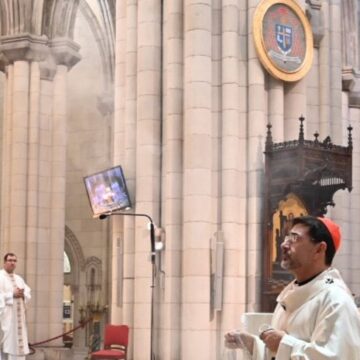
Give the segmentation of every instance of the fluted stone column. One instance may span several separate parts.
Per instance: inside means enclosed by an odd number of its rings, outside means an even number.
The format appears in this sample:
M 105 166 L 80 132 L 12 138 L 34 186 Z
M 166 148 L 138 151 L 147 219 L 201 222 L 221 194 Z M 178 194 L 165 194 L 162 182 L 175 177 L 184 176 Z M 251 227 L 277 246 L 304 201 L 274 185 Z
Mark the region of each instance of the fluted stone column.
M 243 293 L 245 304 L 245 311 L 248 311 L 248 293 L 247 289 L 249 283 L 248 260 L 247 251 L 249 247 L 249 240 L 247 232 L 247 198 L 248 194 L 247 171 L 247 161 L 248 153 L 247 134 L 248 124 L 247 120 L 248 104 L 248 50 L 248 32 L 248 12 L 247 3 L 239 0 L 239 24 L 240 28 L 239 49 L 239 100 L 239 131 L 240 140 L 239 149 L 239 161 L 238 165 L 240 182 L 239 193 L 241 208 L 239 216 L 241 231 L 241 250 L 240 257 L 243 262 L 240 275 L 244 275 Z M 241 304 L 232 307 L 229 314 L 224 313 L 224 328 L 230 321 L 232 326 L 227 328 L 235 328 L 239 325 L 235 314 L 238 314 L 238 310 L 242 310 L 243 305 Z M 238 306 L 242 309 L 237 309 Z
M 137 1 L 133 0 L 116 2 L 117 10 L 116 40 L 115 97 L 114 142 L 114 164 L 121 164 L 123 167 L 130 196 L 135 206 L 136 147 L 137 81 L 137 16 L 138 10 Z M 135 222 L 133 217 L 114 217 L 113 222 L 113 267 L 112 306 L 111 321 L 115 323 L 125 323 L 134 331 L 134 294 Z M 129 358 L 133 358 L 133 346 L 129 347 Z M 120 246 L 122 250 L 122 258 L 118 257 Z M 121 266 L 123 273 L 123 279 L 118 271 Z M 131 345 L 135 342 L 131 341 Z
M 330 134 L 330 124 L 329 120 L 331 115 L 330 112 L 330 93 L 331 81 L 329 67 L 331 63 L 330 56 L 330 24 L 329 1 L 322 1 L 322 5 L 321 10 L 323 12 L 324 28 L 324 34 L 319 51 L 319 82 L 320 88 L 319 90 L 320 94 L 319 98 L 320 102 L 320 115 L 319 134 L 326 134 Z
M 342 64 L 341 23 L 342 19 L 341 8 L 341 0 L 333 0 L 329 2 L 329 21 L 330 25 L 329 34 L 330 50 L 329 54 L 331 59 L 328 70 L 330 73 L 330 98 L 329 107 L 330 113 L 329 120 L 330 132 L 322 136 L 330 135 L 333 143 L 343 145 L 347 145 L 347 122 L 342 123 Z M 342 230 L 342 234 L 345 244 L 341 252 L 344 252 L 348 258 L 352 258 L 352 250 L 351 245 L 348 241 L 349 237 L 349 225 L 347 219 L 344 215 L 349 212 L 349 205 L 347 200 L 347 195 L 342 191 L 338 191 L 334 197 L 336 207 L 329 207 L 327 215 L 339 224 Z
M 211 159 L 212 147 L 211 83 L 212 77 L 211 64 L 212 24 L 211 20 L 212 10 L 212 0 L 185 0 L 184 5 L 185 19 L 184 30 L 185 34 L 184 69 L 185 86 L 184 91 L 185 100 L 184 113 L 184 148 L 183 239 L 182 278 L 182 334 L 181 359 L 210 359 L 212 355 L 211 331 L 208 326 L 209 318 L 210 294 L 210 278 L 209 243 L 214 231 L 212 224 L 212 163 Z
M 19 270 L 33 290 L 33 298 L 28 317 L 30 341 L 34 342 L 47 339 L 62 332 L 63 266 L 65 180 L 66 107 L 64 100 L 66 95 L 66 71 L 79 60 L 78 47 L 74 44 L 65 40 L 48 42 L 47 38 L 27 35 L 0 38 L 0 51 L 2 55 L 2 65 L 6 70 L 6 112 L 4 123 L 2 170 L 3 179 L 2 184 L 2 251 L 14 251 L 19 257 Z
M 297 139 L 299 132 L 299 118 L 302 114 L 306 118 L 306 80 L 304 78 L 296 82 L 285 84 L 284 90 L 285 94 L 284 101 L 286 105 L 284 111 L 284 135 L 286 140 Z M 307 123 L 303 123 L 306 130 Z
M 284 103 L 286 104 L 284 110 L 284 136 L 286 140 L 295 139 L 298 137 L 299 130 L 299 117 L 302 115 L 307 118 L 307 81 L 306 77 L 302 79 L 293 83 L 285 83 L 284 88 Z M 297 0 L 298 4 L 305 10 L 305 0 Z M 306 130 L 307 123 L 304 124 Z
M 162 304 L 161 339 L 162 346 L 158 355 L 165 359 L 180 359 L 181 355 L 180 348 L 181 339 L 180 335 L 181 319 L 181 277 L 182 219 L 183 155 L 183 76 L 184 72 L 182 60 L 184 51 L 183 36 L 183 0 L 167 2 L 164 10 L 166 22 L 165 26 L 164 37 L 166 44 L 164 69 L 166 73 L 166 79 L 164 84 L 165 104 L 164 116 L 166 120 L 164 131 L 164 145 L 163 159 L 164 163 L 163 186 L 164 202 L 162 226 L 165 230 L 166 250 L 164 254 L 164 267 L 166 272 L 163 305 Z
M 282 81 L 269 76 L 268 83 L 269 88 L 268 95 L 268 121 L 272 126 L 272 137 L 274 142 L 279 142 L 284 141 L 284 85 Z
M 247 157 L 247 182 L 248 186 L 247 205 L 247 235 L 248 247 L 247 251 L 248 261 L 248 276 L 249 282 L 247 290 L 248 292 L 248 311 L 258 310 L 260 303 L 259 291 L 260 287 L 262 252 L 262 245 L 261 241 L 263 232 L 261 219 L 263 210 L 263 193 L 262 186 L 263 182 L 264 156 L 263 158 L 264 136 L 267 122 L 265 110 L 265 103 L 266 99 L 265 88 L 265 73 L 257 57 L 252 36 L 252 25 L 253 13 L 259 1 L 255 0 L 249 2 L 248 9 L 248 31 L 249 35 L 248 40 L 248 92 L 249 96 L 248 107 L 248 131 L 247 146 L 248 150 Z
M 115 72 L 114 119 L 113 144 L 113 158 L 114 164 L 119 164 L 124 165 L 124 158 L 125 146 L 123 146 L 125 137 L 124 132 L 125 94 L 126 43 L 126 1 L 116 2 L 116 23 Z M 128 318 L 124 320 L 122 310 L 127 307 L 127 291 L 130 287 L 126 282 L 132 282 L 133 277 L 124 264 L 124 259 L 129 257 L 124 255 L 125 249 L 125 237 L 122 233 L 122 228 L 125 220 L 119 216 L 112 219 L 112 258 L 111 295 L 111 308 L 110 321 L 113 323 L 126 323 L 132 329 L 132 321 Z M 127 186 L 130 187 L 128 179 L 128 170 L 125 165 L 124 169 L 126 176 Z M 129 357 L 132 358 L 132 347 L 129 345 Z M 122 274 L 118 270 L 122 269 L 124 279 L 120 278 Z M 129 188 L 131 194 L 132 188 Z
M 319 71 L 319 49 L 314 47 L 314 52 L 313 65 L 311 68 L 307 77 L 307 116 L 306 120 L 307 126 L 307 137 L 311 139 L 315 132 L 319 132 L 320 128 L 320 94 Z
M 137 59 L 138 55 L 137 42 L 138 33 L 137 30 L 137 22 L 138 6 L 136 1 L 128 0 L 126 3 L 126 18 L 125 29 L 126 37 L 125 58 L 126 62 L 125 71 L 125 108 L 123 120 L 124 122 L 124 160 L 127 182 L 130 192 L 135 200 L 136 188 L 135 180 L 136 174 L 136 129 L 137 107 Z M 134 296 L 135 256 L 135 218 L 126 217 L 124 220 L 124 291 L 123 320 L 133 326 L 134 324 Z
M 342 105 L 341 102 L 342 98 L 341 94 L 342 88 L 342 53 L 341 21 L 342 16 L 341 11 L 341 0 L 332 0 L 330 4 L 330 8 L 329 10 L 330 16 L 329 20 L 331 25 L 330 38 L 331 48 L 330 52 L 331 60 L 330 74 L 331 78 L 330 95 L 330 115 L 331 137 L 334 143 L 341 144 L 343 140 L 343 135 L 344 133 L 341 120 Z
M 224 263 L 223 294 L 224 303 L 221 315 L 222 323 L 218 333 L 217 342 L 219 345 L 217 353 L 220 357 L 223 346 L 222 340 L 224 332 L 239 326 L 239 315 L 246 310 L 246 260 L 246 230 L 244 217 L 246 206 L 242 195 L 246 190 L 246 177 L 244 171 L 246 160 L 246 151 L 242 137 L 246 131 L 244 119 L 239 121 L 240 109 L 246 100 L 246 96 L 242 97 L 244 93 L 239 89 L 245 78 L 244 70 L 239 61 L 239 57 L 247 55 L 241 52 L 245 47 L 238 44 L 245 39 L 240 37 L 238 32 L 240 21 L 245 22 L 244 16 L 240 18 L 240 2 L 235 0 L 222 1 L 222 40 L 221 58 L 222 62 L 221 101 L 222 106 L 221 113 L 221 175 L 221 217 L 220 221 L 225 249 Z M 231 264 L 239 264 L 239 266 L 231 266 Z
M 139 0 L 137 18 L 137 74 L 136 145 L 136 212 L 150 215 L 159 227 L 160 188 L 161 130 L 161 102 L 160 93 L 161 76 L 160 72 L 161 58 L 161 0 Z M 135 279 L 134 288 L 134 330 L 133 334 L 134 346 L 134 358 L 140 360 L 149 358 L 151 344 L 149 340 L 153 339 L 153 352 L 157 351 L 158 336 L 156 334 L 158 324 L 154 316 L 154 324 L 151 323 L 151 290 L 152 266 L 149 258 L 150 244 L 150 234 L 146 218 L 136 218 L 135 225 L 135 267 L 134 275 Z

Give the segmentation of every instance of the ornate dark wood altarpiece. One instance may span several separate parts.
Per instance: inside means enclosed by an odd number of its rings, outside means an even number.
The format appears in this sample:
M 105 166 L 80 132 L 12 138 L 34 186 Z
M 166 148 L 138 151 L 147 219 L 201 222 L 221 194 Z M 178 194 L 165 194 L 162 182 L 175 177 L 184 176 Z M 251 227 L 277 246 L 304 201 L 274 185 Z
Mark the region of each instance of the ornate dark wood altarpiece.
M 352 127 L 348 126 L 348 146 L 342 146 L 334 145 L 329 136 L 320 142 L 318 133 L 314 133 L 314 140 L 304 140 L 304 118 L 300 116 L 300 126 L 299 135 L 297 140 L 276 143 L 272 142 L 271 125 L 267 124 L 267 133 L 265 149 L 265 203 L 263 249 L 263 264 L 262 277 L 263 281 L 261 303 L 262 311 L 272 312 L 275 306 L 277 295 L 291 279 L 290 275 L 280 267 L 280 245 L 289 229 L 293 217 L 307 214 L 321 216 L 327 212 L 327 205 L 334 206 L 333 196 L 335 192 L 341 189 L 352 190 Z

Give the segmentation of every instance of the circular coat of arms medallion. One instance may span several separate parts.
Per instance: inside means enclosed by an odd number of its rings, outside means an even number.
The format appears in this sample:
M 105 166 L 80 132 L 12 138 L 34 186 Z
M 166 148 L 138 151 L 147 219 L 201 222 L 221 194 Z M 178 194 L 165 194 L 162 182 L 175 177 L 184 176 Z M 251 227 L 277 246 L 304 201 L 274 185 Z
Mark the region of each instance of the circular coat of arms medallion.
M 313 41 L 311 27 L 308 20 L 300 6 L 293 0 L 263 0 L 256 9 L 254 14 L 253 31 L 255 45 L 260 61 L 270 74 L 279 79 L 286 81 L 296 81 L 304 77 L 309 70 L 312 64 L 313 54 Z

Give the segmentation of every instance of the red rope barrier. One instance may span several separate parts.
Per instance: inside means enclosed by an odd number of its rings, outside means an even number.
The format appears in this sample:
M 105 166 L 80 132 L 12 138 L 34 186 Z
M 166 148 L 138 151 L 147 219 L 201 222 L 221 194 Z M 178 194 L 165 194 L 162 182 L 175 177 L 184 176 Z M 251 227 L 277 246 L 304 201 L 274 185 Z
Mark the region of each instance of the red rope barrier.
M 30 354 L 31 355 L 35 353 L 37 351 L 33 348 L 36 346 L 44 344 L 52 341 L 74 332 L 79 329 L 82 328 L 84 328 L 87 323 L 88 323 L 93 319 L 91 318 L 90 318 L 85 321 L 81 321 L 79 325 L 72 329 L 62 334 L 46 340 L 35 343 L 29 343 L 29 347 L 31 351 Z

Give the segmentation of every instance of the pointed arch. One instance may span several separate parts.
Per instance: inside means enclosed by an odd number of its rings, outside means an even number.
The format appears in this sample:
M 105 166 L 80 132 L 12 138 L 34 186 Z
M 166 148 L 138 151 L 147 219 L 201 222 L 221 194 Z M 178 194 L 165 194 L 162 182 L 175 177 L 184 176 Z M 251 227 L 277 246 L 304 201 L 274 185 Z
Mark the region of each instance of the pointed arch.
M 74 286 L 72 287 L 79 288 L 81 280 L 80 279 L 81 272 L 83 272 L 85 268 L 85 258 L 80 244 L 78 240 L 75 235 L 68 226 L 65 226 L 65 238 L 64 249 L 69 259 L 71 267 L 71 273 L 64 274 L 64 284 Z
M 43 10 L 42 33 L 46 35 L 50 39 L 58 37 L 66 37 L 73 38 L 74 27 L 79 0 L 74 0 L 70 1 L 64 0 L 49 0 L 51 1 L 45 1 L 45 4 Z
M 112 84 L 114 79 L 115 57 L 115 33 L 114 14 L 110 13 L 113 11 L 110 3 L 106 1 L 99 2 L 100 9 L 100 14 L 95 14 L 93 10 L 89 5 L 86 0 L 80 0 L 79 10 L 86 20 L 87 21 L 96 41 L 101 56 L 100 57 L 102 63 L 103 73 L 106 79 L 105 83 Z

